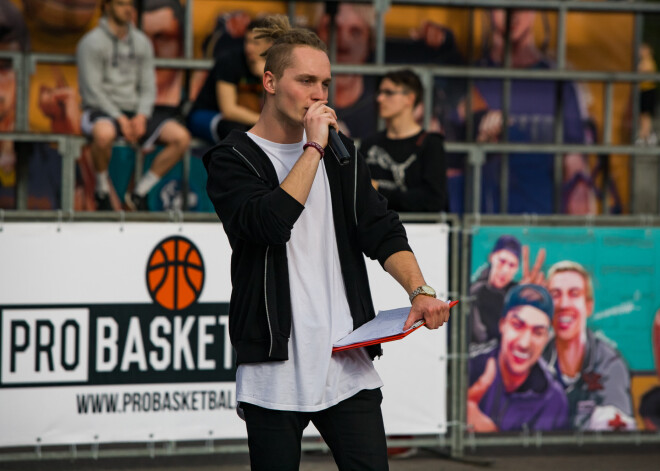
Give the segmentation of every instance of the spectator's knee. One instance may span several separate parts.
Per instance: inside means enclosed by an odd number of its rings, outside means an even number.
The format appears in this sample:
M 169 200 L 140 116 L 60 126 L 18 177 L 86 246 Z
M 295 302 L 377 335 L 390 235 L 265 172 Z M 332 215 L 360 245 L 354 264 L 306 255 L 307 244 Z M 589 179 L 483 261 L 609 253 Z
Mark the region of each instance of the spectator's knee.
M 102 121 L 95 124 L 92 131 L 92 143 L 96 146 L 104 148 L 108 148 L 112 147 L 113 143 L 117 137 L 115 129 L 113 124 L 107 121 Z
M 191 136 L 188 130 L 184 126 L 178 125 L 172 128 L 169 141 L 173 145 L 180 150 L 182 154 L 187 150 L 190 144 L 191 140 Z

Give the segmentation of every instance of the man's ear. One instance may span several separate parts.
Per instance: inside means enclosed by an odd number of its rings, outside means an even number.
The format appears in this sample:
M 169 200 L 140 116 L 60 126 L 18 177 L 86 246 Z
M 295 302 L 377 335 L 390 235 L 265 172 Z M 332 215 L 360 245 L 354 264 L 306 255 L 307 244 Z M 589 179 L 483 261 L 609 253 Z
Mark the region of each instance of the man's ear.
M 275 94 L 275 87 L 276 79 L 272 72 L 266 71 L 263 76 L 262 80 L 262 84 L 264 89 L 266 93 L 271 94 Z
M 418 105 L 415 104 L 416 97 L 414 93 L 410 93 L 406 94 L 406 98 L 407 98 L 413 110 L 417 108 Z M 420 101 L 419 105 L 422 105 L 422 102 Z

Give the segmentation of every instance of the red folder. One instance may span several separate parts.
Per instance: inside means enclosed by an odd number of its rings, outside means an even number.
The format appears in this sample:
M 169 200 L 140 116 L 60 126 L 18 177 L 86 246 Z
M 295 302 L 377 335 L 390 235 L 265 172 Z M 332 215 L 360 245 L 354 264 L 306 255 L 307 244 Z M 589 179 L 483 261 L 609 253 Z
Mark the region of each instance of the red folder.
M 393 341 L 401 339 L 413 332 L 425 324 L 425 320 L 417 320 L 410 329 L 397 334 L 365 341 L 337 347 L 333 347 L 332 353 L 356 348 L 365 347 L 371 345 Z M 459 300 L 454 300 L 449 303 L 449 308 L 451 308 L 457 304 Z

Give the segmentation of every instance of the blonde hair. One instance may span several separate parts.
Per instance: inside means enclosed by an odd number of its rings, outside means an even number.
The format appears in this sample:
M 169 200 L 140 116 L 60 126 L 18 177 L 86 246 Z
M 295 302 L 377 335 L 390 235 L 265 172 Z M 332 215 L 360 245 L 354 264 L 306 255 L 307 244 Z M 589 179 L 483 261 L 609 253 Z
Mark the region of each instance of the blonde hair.
M 291 26 L 287 17 L 283 15 L 274 15 L 266 18 L 267 26 L 254 29 L 256 39 L 266 38 L 272 42 L 272 46 L 261 55 L 266 58 L 264 72 L 270 71 L 275 77 L 280 78 L 287 67 L 291 66 L 291 55 L 294 48 L 300 46 L 304 46 L 319 50 L 327 54 L 327 48 L 325 44 L 315 33 L 309 30 L 301 28 L 295 28 Z
M 582 265 L 576 262 L 566 260 L 558 262 L 551 266 L 548 272 L 547 279 L 550 280 L 555 274 L 565 272 L 575 272 L 579 274 L 583 277 L 585 284 L 586 296 L 588 300 L 594 300 L 594 292 L 593 285 L 590 274 L 588 272 Z

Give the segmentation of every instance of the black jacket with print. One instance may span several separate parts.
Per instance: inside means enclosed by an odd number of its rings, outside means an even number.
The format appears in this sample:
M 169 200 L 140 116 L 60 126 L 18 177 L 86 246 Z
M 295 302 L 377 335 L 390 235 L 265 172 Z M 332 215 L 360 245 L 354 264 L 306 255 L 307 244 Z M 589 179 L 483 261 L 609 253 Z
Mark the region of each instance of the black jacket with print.
M 232 131 L 227 138 L 204 155 L 203 160 L 208 173 L 207 192 L 223 225 L 232 249 L 231 275 L 232 285 L 229 313 L 229 328 L 231 341 L 237 353 L 237 364 L 268 361 L 288 360 L 288 342 L 291 330 L 291 303 L 286 248 L 293 226 L 305 207 L 280 188 L 275 168 L 263 150 L 243 132 Z M 324 162 L 329 182 L 338 252 L 348 302 L 355 329 L 375 317 L 363 254 L 382 263 L 391 255 L 400 251 L 410 251 L 404 227 L 396 213 L 387 209 L 387 202 L 372 186 L 367 166 L 351 141 L 342 135 L 342 139 L 352 157 L 347 165 L 340 165 L 327 148 Z M 379 345 L 367 347 L 372 358 L 383 353 Z

